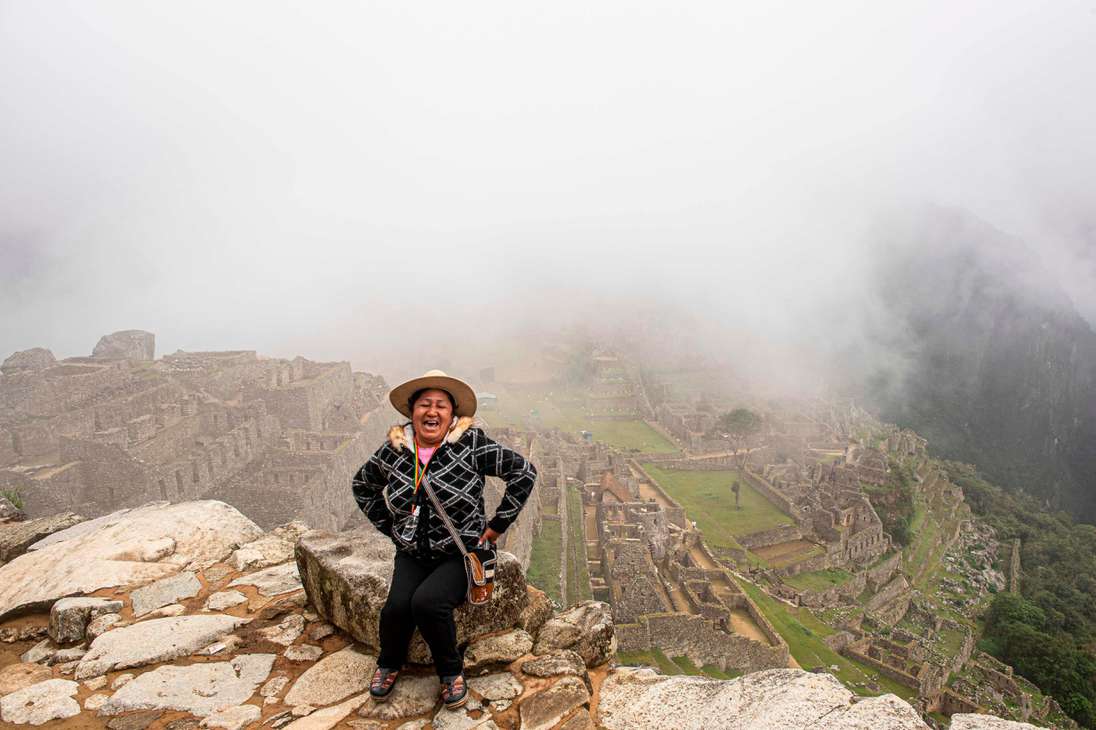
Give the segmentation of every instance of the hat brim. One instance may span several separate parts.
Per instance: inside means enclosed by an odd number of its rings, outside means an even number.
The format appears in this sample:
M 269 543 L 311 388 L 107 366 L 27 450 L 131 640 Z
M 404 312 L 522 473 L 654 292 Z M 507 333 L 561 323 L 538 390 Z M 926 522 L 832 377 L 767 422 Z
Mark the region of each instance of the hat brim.
M 455 417 L 469 417 L 475 414 L 477 407 L 477 401 L 474 390 L 466 383 L 456 378 L 448 376 L 422 376 L 405 382 L 392 389 L 389 394 L 389 399 L 394 408 L 403 415 L 409 418 L 413 415 L 408 402 L 415 392 L 425 389 L 439 389 L 448 392 L 456 402 Z

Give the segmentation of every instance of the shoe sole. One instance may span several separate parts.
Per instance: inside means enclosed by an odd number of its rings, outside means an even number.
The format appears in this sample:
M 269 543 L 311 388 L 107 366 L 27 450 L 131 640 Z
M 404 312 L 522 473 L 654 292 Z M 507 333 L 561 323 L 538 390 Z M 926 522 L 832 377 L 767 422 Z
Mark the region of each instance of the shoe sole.
M 467 696 L 466 696 L 455 702 L 449 703 L 443 703 L 446 708 L 450 710 L 460 709 L 459 708 L 466 704 L 467 700 Z

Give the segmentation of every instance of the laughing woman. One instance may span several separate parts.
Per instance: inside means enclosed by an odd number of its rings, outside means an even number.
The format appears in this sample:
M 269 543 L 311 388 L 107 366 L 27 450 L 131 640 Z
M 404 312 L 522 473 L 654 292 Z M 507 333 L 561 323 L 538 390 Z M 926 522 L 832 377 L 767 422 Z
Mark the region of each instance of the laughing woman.
M 397 548 L 389 594 L 380 616 L 380 651 L 369 691 L 376 702 L 387 699 L 407 658 L 408 645 L 416 626 L 429 646 L 441 684 L 442 702 L 451 709 L 465 704 L 467 692 L 452 611 L 466 599 L 467 579 L 461 552 L 421 486 L 426 477 L 469 551 L 484 542 L 494 543 L 516 518 L 534 487 L 536 469 L 522 455 L 491 440 L 482 429 L 472 426 L 477 398 L 469 385 L 436 370 L 397 386 L 389 395 L 391 403 L 411 422 L 391 429 L 387 440 L 351 480 L 356 502 L 375 527 L 393 541 Z M 483 492 L 486 476 L 501 477 L 507 485 L 501 503 L 490 521 L 486 519 Z

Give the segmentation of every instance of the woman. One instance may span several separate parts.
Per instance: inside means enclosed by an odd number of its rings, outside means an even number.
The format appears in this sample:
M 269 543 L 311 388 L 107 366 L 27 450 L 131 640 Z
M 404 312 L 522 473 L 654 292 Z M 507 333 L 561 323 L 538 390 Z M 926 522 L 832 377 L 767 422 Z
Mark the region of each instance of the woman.
M 372 524 L 395 543 L 397 550 L 388 598 L 379 618 L 380 651 L 370 689 L 374 701 L 387 699 L 406 660 L 409 641 L 417 626 L 432 654 L 441 683 L 443 704 L 452 709 L 465 704 L 467 692 L 452 611 L 466 599 L 467 581 L 463 559 L 448 530 L 434 510 L 421 485 L 425 476 L 469 550 L 486 542 L 493 544 L 517 517 L 534 486 L 537 470 L 523 456 L 491 440 L 481 429 L 472 426 L 477 401 L 471 386 L 436 369 L 393 388 L 389 396 L 393 406 L 411 422 L 391 428 L 387 440 L 351 480 L 355 499 Z M 483 497 L 484 479 L 491 475 L 506 480 L 505 494 L 492 520 L 486 520 Z

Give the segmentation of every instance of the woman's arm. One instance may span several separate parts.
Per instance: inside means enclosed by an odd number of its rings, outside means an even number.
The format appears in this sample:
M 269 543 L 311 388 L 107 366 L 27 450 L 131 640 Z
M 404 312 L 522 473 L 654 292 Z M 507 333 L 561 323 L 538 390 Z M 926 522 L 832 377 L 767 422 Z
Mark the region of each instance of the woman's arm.
M 501 478 L 506 482 L 506 488 L 495 514 L 488 523 L 488 528 L 501 535 L 516 519 L 534 487 L 537 473 L 534 465 L 520 454 L 492 440 L 481 429 L 477 429 L 477 445 L 475 457 L 481 473 L 485 476 L 493 476 Z
M 359 470 L 352 478 L 352 491 L 358 506 L 378 531 L 390 538 L 392 537 L 392 518 L 385 503 L 382 491 L 387 484 L 387 474 L 379 456 L 382 446 Z

